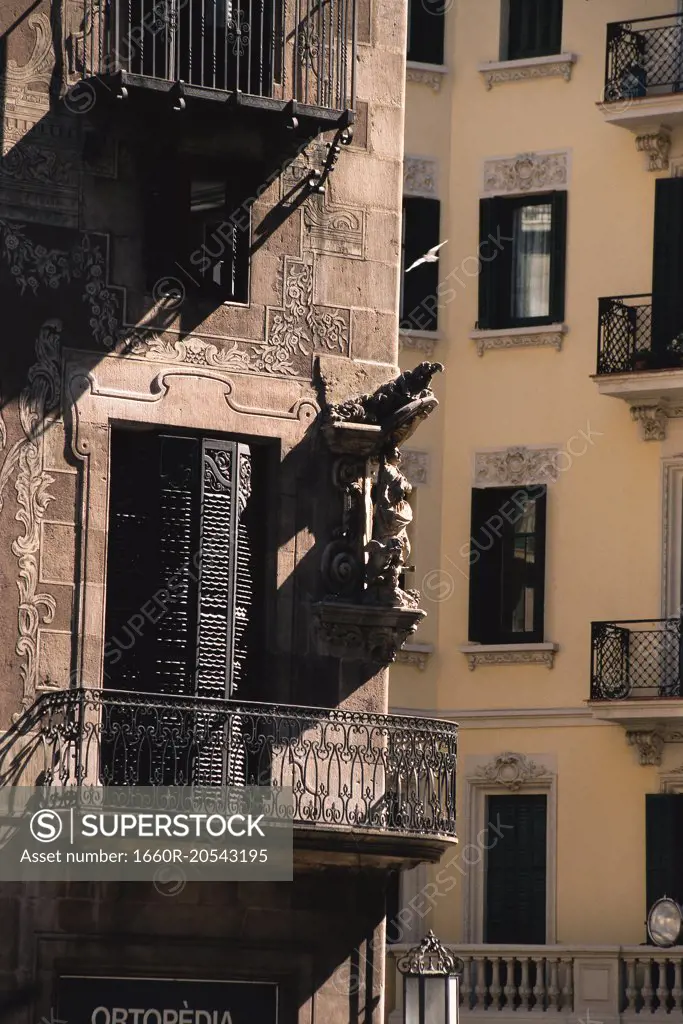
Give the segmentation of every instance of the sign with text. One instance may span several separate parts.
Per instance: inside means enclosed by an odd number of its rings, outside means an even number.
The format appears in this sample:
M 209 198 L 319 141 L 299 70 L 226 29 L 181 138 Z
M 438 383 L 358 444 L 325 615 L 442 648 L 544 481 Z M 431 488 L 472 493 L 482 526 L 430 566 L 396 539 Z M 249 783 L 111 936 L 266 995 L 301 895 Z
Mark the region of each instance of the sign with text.
M 277 790 L 265 787 L 52 787 L 6 787 L 0 789 L 0 881 L 60 880 L 127 881 L 201 881 L 205 880 L 268 881 L 291 881 L 293 872 L 293 802 L 291 790 Z
M 65 1024 L 256 1024 L 278 1024 L 278 989 L 276 984 L 256 982 L 170 979 L 62 976 L 59 981 L 57 1018 Z

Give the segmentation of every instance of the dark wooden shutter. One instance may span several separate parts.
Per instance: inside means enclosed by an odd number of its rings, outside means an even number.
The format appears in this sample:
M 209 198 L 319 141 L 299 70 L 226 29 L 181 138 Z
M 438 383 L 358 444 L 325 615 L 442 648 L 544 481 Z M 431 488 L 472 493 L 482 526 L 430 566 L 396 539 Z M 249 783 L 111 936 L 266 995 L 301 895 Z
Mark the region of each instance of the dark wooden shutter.
M 444 43 L 445 11 L 449 5 L 443 0 L 409 0 L 408 15 L 408 29 L 407 60 L 422 63 L 443 64 L 444 56 Z
M 489 943 L 544 944 L 546 940 L 546 828 L 547 800 L 545 795 L 492 796 L 487 798 L 487 823 L 488 831 L 486 863 L 484 941 Z
M 652 348 L 659 353 L 666 351 L 676 337 L 683 329 L 683 178 L 661 178 L 656 181 L 653 266 L 652 331 Z
M 567 234 L 567 191 L 556 191 L 551 194 L 552 217 L 551 242 L 550 318 L 553 323 L 563 323 L 565 315 L 565 290 L 566 268 Z
M 562 16 L 562 0 L 508 0 L 509 8 L 508 37 L 506 59 L 513 60 L 560 53 L 561 48 Z
M 507 311 L 509 315 L 509 294 L 510 242 L 502 250 L 496 247 L 493 241 L 510 232 L 505 230 L 505 223 L 510 219 L 504 217 L 505 209 L 499 197 L 480 200 L 480 226 L 479 230 L 480 244 L 479 250 L 481 258 L 478 287 L 479 293 L 477 327 L 482 330 L 494 329 L 502 325 L 502 310 L 507 299 Z M 507 281 L 504 268 L 507 267 Z
M 471 642 L 495 643 L 500 627 L 501 603 L 500 583 L 502 563 L 502 540 L 488 524 L 492 516 L 496 515 L 510 493 L 507 489 L 493 488 L 473 488 L 472 493 L 470 546 L 469 631 L 469 638 Z
M 403 264 L 402 327 L 424 330 L 436 330 L 438 325 L 437 308 L 437 295 L 439 275 L 437 262 L 423 264 L 408 273 L 404 270 L 439 242 L 440 204 L 438 200 L 416 197 L 406 197 L 403 203 Z
M 683 903 L 683 794 L 646 794 L 646 913 L 655 901 L 665 895 Z

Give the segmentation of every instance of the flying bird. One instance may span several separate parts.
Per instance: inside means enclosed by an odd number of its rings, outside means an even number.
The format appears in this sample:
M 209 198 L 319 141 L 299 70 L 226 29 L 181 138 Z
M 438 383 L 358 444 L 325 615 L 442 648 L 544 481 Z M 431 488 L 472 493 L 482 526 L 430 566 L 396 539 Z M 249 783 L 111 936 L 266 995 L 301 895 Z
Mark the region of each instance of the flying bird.
M 439 261 L 438 251 L 442 246 L 446 244 L 448 240 L 444 240 L 444 241 L 429 249 L 427 253 L 411 264 L 411 266 L 406 269 L 406 273 L 424 263 L 431 263 Z

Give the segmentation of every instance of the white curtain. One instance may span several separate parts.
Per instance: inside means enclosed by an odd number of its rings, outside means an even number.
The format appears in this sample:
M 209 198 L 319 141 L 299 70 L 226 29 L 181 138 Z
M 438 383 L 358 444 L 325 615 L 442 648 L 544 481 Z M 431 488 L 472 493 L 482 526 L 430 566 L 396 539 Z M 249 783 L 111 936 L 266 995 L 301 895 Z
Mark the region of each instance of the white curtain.
M 512 312 L 515 319 L 529 319 L 550 316 L 550 264 L 551 226 L 552 216 L 550 203 L 518 207 L 514 212 L 513 222 L 512 295 Z

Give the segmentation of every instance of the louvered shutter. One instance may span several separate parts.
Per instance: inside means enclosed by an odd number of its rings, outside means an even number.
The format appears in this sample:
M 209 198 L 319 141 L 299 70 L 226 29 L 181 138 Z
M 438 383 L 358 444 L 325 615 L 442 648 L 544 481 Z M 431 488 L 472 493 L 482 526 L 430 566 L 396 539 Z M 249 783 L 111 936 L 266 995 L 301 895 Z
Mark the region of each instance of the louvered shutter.
M 544 944 L 546 940 L 545 922 L 546 916 L 546 829 L 547 799 L 542 793 L 516 796 L 487 797 L 488 850 L 486 856 L 486 871 L 484 941 L 491 943 Z
M 550 320 L 555 323 L 563 323 L 565 315 L 565 289 L 567 238 L 567 191 L 556 191 L 551 194 L 552 215 L 551 256 L 550 304 Z
M 497 642 L 501 621 L 501 604 L 502 538 L 490 527 L 490 521 L 510 495 L 510 490 L 497 488 L 473 488 L 472 494 L 469 566 L 469 638 L 471 642 L 488 643 Z
M 403 252 L 402 317 L 401 325 L 403 329 L 436 330 L 438 325 L 437 298 L 439 275 L 437 262 L 424 263 L 408 273 L 404 270 L 439 242 L 440 204 L 438 200 L 416 197 L 406 197 L 403 203 Z
M 510 232 L 508 228 L 510 217 L 503 203 L 498 197 L 480 200 L 479 252 L 481 257 L 478 284 L 479 294 L 477 327 L 481 330 L 494 329 L 502 325 L 504 305 L 507 299 L 507 308 L 505 312 L 509 317 L 509 284 L 504 284 L 510 272 L 510 244 L 506 245 L 502 250 L 494 246 L 493 241 L 499 239 L 502 235 L 509 236 Z
M 655 207 L 652 298 L 652 347 L 655 352 L 662 354 L 668 350 L 674 340 L 683 330 L 683 178 L 659 178 L 655 184 Z
M 562 16 L 562 0 L 508 0 L 509 8 L 508 43 L 506 58 L 512 60 L 556 54 L 561 51 Z
M 646 794 L 646 913 L 655 901 L 665 895 L 683 903 L 683 794 L 658 794 Z

